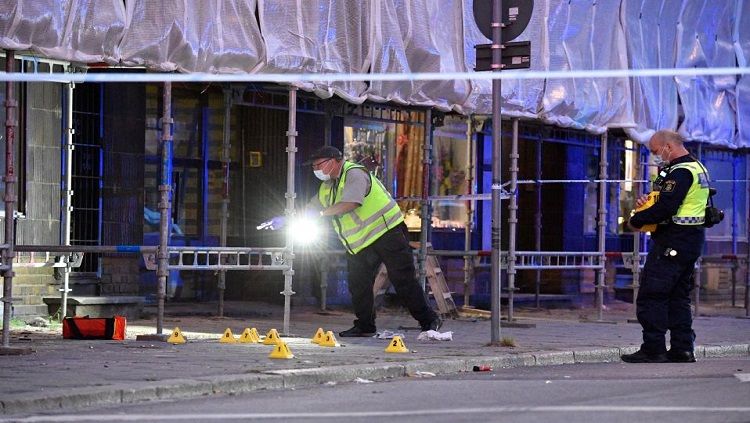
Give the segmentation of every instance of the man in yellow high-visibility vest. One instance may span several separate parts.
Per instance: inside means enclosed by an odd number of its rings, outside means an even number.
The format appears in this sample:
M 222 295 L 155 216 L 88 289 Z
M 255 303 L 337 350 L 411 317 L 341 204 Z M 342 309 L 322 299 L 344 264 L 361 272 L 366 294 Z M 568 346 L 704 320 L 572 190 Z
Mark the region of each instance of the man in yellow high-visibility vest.
M 636 300 L 637 318 L 643 329 L 643 343 L 636 353 L 622 355 L 622 360 L 630 363 L 695 362 L 694 349 L 695 334 L 692 328 L 690 292 L 693 288 L 693 273 L 696 260 L 701 256 L 705 239 L 704 228 L 705 211 L 709 195 L 709 175 L 704 166 L 689 154 L 685 147 L 683 138 L 676 132 L 663 130 L 655 133 L 649 141 L 648 147 L 659 167 L 657 178 L 654 182 L 654 190 L 659 191 L 658 199 L 654 204 L 635 213 L 628 222 L 636 231 L 645 225 L 656 224 L 656 230 L 652 232 L 650 248 L 643 271 L 641 284 Z M 647 201 L 647 196 L 642 196 L 635 204 L 638 209 Z M 666 331 L 670 331 L 670 350 L 666 349 Z
M 319 208 L 320 215 L 331 220 L 334 230 L 347 251 L 348 285 L 356 318 L 353 327 L 338 334 L 342 337 L 363 337 L 372 336 L 376 333 L 373 286 L 380 264 L 384 263 L 397 294 L 413 317 L 418 321 L 423 331 L 439 329 L 443 322 L 427 303 L 424 291 L 416 279 L 411 248 L 408 243 L 406 226 L 400 208 L 379 180 L 372 175 L 363 166 L 343 160 L 341 152 L 334 147 L 325 146 L 315 151 L 310 160 L 315 176 L 322 181 L 316 200 L 311 201 L 314 208 Z

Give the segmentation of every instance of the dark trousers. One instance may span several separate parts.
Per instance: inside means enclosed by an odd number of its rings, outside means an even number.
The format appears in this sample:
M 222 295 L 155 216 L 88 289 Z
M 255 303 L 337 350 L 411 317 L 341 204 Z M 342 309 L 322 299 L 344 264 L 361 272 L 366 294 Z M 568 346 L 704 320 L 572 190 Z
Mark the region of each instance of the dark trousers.
M 427 325 L 438 317 L 427 303 L 424 291 L 416 279 L 412 253 L 405 234 L 405 226 L 402 224 L 388 231 L 372 244 L 356 254 L 347 254 L 348 270 L 348 285 L 356 318 L 354 325 L 367 332 L 372 332 L 376 331 L 373 286 L 381 263 L 385 264 L 389 279 L 394 287 L 399 298 L 404 304 L 412 316 L 423 326 Z
M 668 329 L 670 333 L 671 348 L 676 351 L 693 351 L 695 336 L 692 326 L 692 314 L 690 304 L 690 293 L 693 287 L 694 264 L 699 256 L 678 251 L 676 256 L 665 255 L 665 248 L 652 243 L 643 272 L 643 276 L 636 302 L 637 318 L 643 329 L 643 342 L 641 349 L 650 354 L 666 353 L 665 337 Z

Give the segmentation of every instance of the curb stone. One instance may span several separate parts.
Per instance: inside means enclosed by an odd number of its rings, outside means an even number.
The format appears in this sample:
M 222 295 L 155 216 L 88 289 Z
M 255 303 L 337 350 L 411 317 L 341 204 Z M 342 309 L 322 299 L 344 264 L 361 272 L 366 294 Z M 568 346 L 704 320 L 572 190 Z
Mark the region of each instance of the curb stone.
M 556 365 L 571 364 L 575 364 L 574 351 L 562 351 L 560 352 L 546 352 L 535 354 L 534 355 L 536 361 L 535 365 L 539 366 Z
M 621 351 L 619 348 L 602 348 L 604 349 L 590 350 L 574 350 L 573 353 L 574 359 L 576 363 L 603 363 L 620 361 Z
M 412 375 L 421 370 L 444 375 L 469 371 L 476 364 L 488 365 L 496 369 L 582 363 L 597 363 L 618 361 L 621 354 L 638 351 L 638 346 L 567 351 L 549 351 L 460 359 L 428 359 L 399 364 L 330 366 L 317 368 L 278 370 L 246 375 L 224 375 L 191 379 L 174 379 L 130 385 L 116 385 L 82 388 L 73 392 L 51 393 L 46 396 L 38 394 L 0 401 L 0 407 L 4 415 L 119 404 L 129 404 L 154 400 L 184 399 L 219 394 L 244 393 L 266 390 L 280 390 L 319 385 L 328 382 L 350 382 L 358 378 L 373 380 L 384 380 Z M 698 357 L 714 358 L 750 355 L 750 344 L 697 346 L 695 352 Z

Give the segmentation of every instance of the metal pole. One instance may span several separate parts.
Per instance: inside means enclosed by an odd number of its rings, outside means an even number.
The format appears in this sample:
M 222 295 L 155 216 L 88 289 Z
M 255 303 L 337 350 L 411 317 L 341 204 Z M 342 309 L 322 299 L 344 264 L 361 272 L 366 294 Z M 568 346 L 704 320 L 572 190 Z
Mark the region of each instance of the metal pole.
M 288 130 L 286 135 L 288 139 L 287 152 L 287 179 L 286 206 L 285 213 L 288 219 L 293 217 L 295 213 L 295 159 L 297 150 L 296 143 L 296 138 L 298 134 L 296 127 L 297 101 L 297 87 L 289 86 L 288 123 Z M 281 293 L 284 297 L 284 305 L 283 334 L 289 335 L 291 297 L 294 293 L 292 286 L 294 271 L 293 267 L 294 253 L 293 235 L 291 231 L 287 231 L 286 241 L 287 257 L 289 266 L 288 270 L 284 270 L 284 289 Z
M 431 183 L 432 145 L 432 113 L 431 109 L 427 109 L 425 113 L 425 127 L 423 150 L 423 177 L 421 221 L 420 243 L 418 261 L 418 268 L 419 282 L 422 288 L 426 293 L 426 274 L 427 246 L 429 230 L 431 225 L 431 203 L 429 199 Z
M 317 262 L 319 263 L 320 289 L 320 311 L 327 311 L 328 269 L 331 264 L 330 260 L 326 259 L 321 255 Z M 333 113 L 328 103 L 326 103 L 325 125 L 324 130 L 324 145 L 331 145 L 332 131 L 332 125 Z
M 543 137 L 540 129 L 536 153 L 536 201 L 535 224 L 535 251 L 541 251 L 542 214 L 542 194 L 540 181 L 542 177 L 542 155 Z M 536 269 L 535 274 L 535 305 L 538 310 L 540 307 L 541 272 L 541 271 Z
M 696 317 L 700 315 L 699 311 L 700 309 L 700 285 L 702 269 L 702 258 L 699 257 L 695 264 L 693 277 L 694 275 L 694 314 Z
M 62 245 L 71 246 L 71 219 L 73 209 L 72 198 L 74 194 L 72 185 L 73 159 L 74 150 L 73 137 L 75 131 L 73 127 L 73 107 L 74 83 L 68 83 L 66 87 L 66 120 L 67 128 L 66 133 L 65 156 L 65 199 L 64 218 L 62 232 Z M 66 266 L 63 270 L 63 285 L 61 289 L 61 304 L 60 319 L 66 318 L 67 313 L 67 307 L 69 288 L 69 281 L 71 270 L 70 264 L 66 262 Z
M 747 249 L 746 249 L 745 272 L 746 276 L 745 295 L 744 301 L 745 311 L 745 317 L 750 319 L 750 213 L 747 213 L 747 221 L 746 226 L 747 234 L 746 243 Z M 750 185 L 750 183 L 746 182 L 746 185 Z M 750 168 L 750 164 L 748 164 L 748 168 Z
M 750 319 L 750 213 L 746 213 L 746 249 L 745 272 L 746 277 L 745 294 L 744 302 L 745 312 L 745 317 Z M 745 192 L 750 192 L 750 182 L 745 181 Z M 746 175 L 750 173 L 750 162 L 746 162 Z
M 225 248 L 227 244 L 229 208 L 230 199 L 229 197 L 230 169 L 230 154 L 231 142 L 230 138 L 231 128 L 231 116 L 232 98 L 230 89 L 224 90 L 224 114 L 223 137 L 222 160 L 223 185 L 221 211 L 220 246 Z M 218 317 L 224 317 L 224 300 L 226 285 L 226 271 L 221 270 L 218 274 Z
M 601 256 L 600 260 L 601 268 L 596 270 L 597 281 L 596 286 L 596 296 L 597 318 L 599 321 L 603 320 L 605 277 L 605 268 L 606 258 L 605 254 L 606 246 L 606 188 L 607 190 L 606 182 L 608 171 L 607 163 L 608 147 L 608 133 L 604 132 L 601 137 L 600 154 L 600 169 L 599 176 L 600 180 L 599 187 L 598 220 L 597 224 L 598 228 L 598 251 Z
M 500 315 L 501 311 L 501 271 L 500 266 L 501 250 L 501 220 L 502 216 L 501 203 L 502 178 L 501 159 L 502 138 L 501 107 L 502 101 L 501 82 L 498 78 L 492 81 L 492 135 L 493 139 L 492 158 L 492 190 L 491 257 L 491 343 L 498 343 L 501 339 Z M 502 0 L 493 0 L 492 9 L 492 72 L 501 72 L 502 32 Z
M 518 200 L 517 183 L 519 167 L 518 166 L 518 131 L 519 119 L 513 119 L 512 124 L 512 141 L 510 159 L 511 159 L 510 172 L 510 192 L 511 190 L 509 205 L 509 230 L 508 263 L 507 267 L 508 283 L 508 322 L 514 321 L 514 304 L 515 282 L 516 268 L 515 270 L 516 252 L 516 240 Z
M 168 263 L 169 256 L 168 251 L 168 246 L 171 228 L 171 201 L 172 179 L 172 127 L 173 121 L 171 115 L 172 90 L 171 82 L 165 82 L 163 89 L 163 106 L 161 152 L 161 182 L 158 188 L 160 195 L 158 206 L 160 212 L 159 247 L 157 254 L 158 265 L 157 270 L 157 320 L 156 335 L 161 335 L 163 330 L 164 309 L 166 294 L 166 286 L 169 274 Z
M 2 347 L 9 347 L 10 331 L 10 321 L 12 317 L 12 284 L 14 275 L 13 266 L 15 239 L 15 229 L 14 225 L 16 196 L 15 187 L 16 180 L 14 151 L 15 147 L 15 129 L 17 125 L 16 116 L 17 102 L 14 96 L 14 83 L 5 82 L 5 94 L 6 98 L 5 105 L 6 112 L 5 133 L 6 140 L 5 157 L 6 166 L 4 179 L 5 185 L 4 201 L 5 205 L 5 243 L 7 247 L 3 251 L 3 264 L 8 267 L 3 274 L 4 278 L 2 303 L 3 301 Z M 6 50 L 6 73 L 14 73 L 15 63 L 14 50 Z
M 735 308 L 736 302 L 737 275 L 739 268 L 738 247 L 738 223 L 738 214 L 734 212 L 732 214 L 732 253 L 733 257 L 731 299 L 731 306 Z M 733 210 L 737 210 L 738 200 L 738 181 L 739 177 L 738 166 L 738 153 L 734 152 L 732 156 L 732 172 L 733 176 L 732 189 L 732 204 Z
M 467 186 L 466 193 L 470 195 L 474 194 L 474 146 L 473 142 L 474 126 L 474 119 L 470 115 L 467 119 L 467 126 L 466 139 L 467 143 L 466 150 L 468 164 L 466 173 L 467 177 Z M 463 306 L 468 308 L 470 304 L 472 267 L 472 258 L 468 255 L 464 257 L 464 297 Z M 467 211 L 466 209 L 465 237 L 464 239 L 465 245 L 465 251 L 471 250 L 471 240 L 473 219 L 474 205 L 475 200 L 470 200 L 466 202 Z

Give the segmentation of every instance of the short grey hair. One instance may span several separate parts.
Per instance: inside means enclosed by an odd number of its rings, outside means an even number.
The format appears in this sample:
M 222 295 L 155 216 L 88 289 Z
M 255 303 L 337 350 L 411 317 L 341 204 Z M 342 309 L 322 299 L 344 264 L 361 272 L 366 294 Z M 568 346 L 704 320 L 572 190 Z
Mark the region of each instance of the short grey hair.
M 683 136 L 676 132 L 671 130 L 660 130 L 655 133 L 652 137 L 657 137 L 668 143 L 679 146 L 683 146 L 685 139 Z

